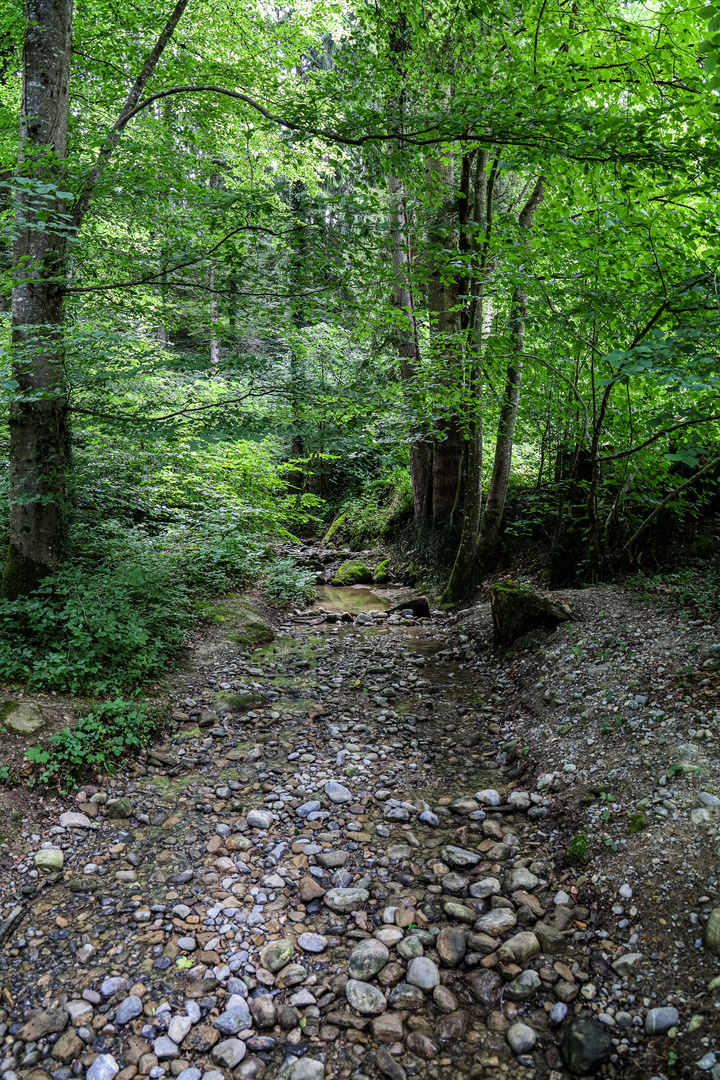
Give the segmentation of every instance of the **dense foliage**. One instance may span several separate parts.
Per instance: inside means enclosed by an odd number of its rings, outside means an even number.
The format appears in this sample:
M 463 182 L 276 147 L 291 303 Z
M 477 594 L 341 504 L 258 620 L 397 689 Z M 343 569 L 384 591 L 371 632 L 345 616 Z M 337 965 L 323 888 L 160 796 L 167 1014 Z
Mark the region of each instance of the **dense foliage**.
M 309 0 L 286 11 L 245 1 L 230 11 L 198 0 L 183 8 L 141 99 L 104 158 L 107 136 L 171 12 L 85 0 L 74 14 L 67 158 L 28 170 L 17 150 L 26 21 L 15 6 L 5 7 L 2 116 L 6 369 L 2 382 L 6 409 L 32 404 L 18 371 L 19 338 L 10 346 L 9 290 L 20 281 L 18 207 L 30 206 L 34 228 L 72 237 L 57 278 L 63 288 L 62 385 L 53 390 L 68 407 L 63 564 L 34 591 L 1 602 L 0 677 L 51 687 L 108 691 L 146 679 L 182 646 L 197 600 L 261 579 L 272 600 L 297 603 L 309 598 L 311 583 L 278 548 L 293 535 L 331 529 L 336 540 L 401 542 L 414 574 L 429 567 L 446 579 L 460 542 L 451 600 L 525 544 L 541 544 L 551 582 L 578 584 L 662 561 L 680 524 L 713 513 L 720 466 L 718 389 L 717 202 L 715 8 L 672 3 L 568 6 L 559 3 L 432 5 L 337 6 Z M 5 508 L 21 501 L 6 479 Z

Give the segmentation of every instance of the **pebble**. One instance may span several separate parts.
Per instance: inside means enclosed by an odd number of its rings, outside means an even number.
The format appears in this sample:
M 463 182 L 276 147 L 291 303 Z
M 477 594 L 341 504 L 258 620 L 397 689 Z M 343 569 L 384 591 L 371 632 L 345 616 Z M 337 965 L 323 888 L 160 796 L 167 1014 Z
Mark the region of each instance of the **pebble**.
M 645 1017 L 645 1031 L 649 1034 L 653 1034 L 664 1033 L 679 1022 L 679 1011 L 674 1007 L 670 1006 L 666 1006 L 648 1010 Z
M 389 960 L 389 950 L 383 943 L 375 938 L 370 938 L 359 943 L 354 949 L 350 956 L 348 964 L 348 970 L 352 979 L 366 982 L 383 969 Z
M 642 1008 L 642 993 L 620 981 L 653 979 L 655 956 L 632 951 L 649 938 L 641 862 L 610 877 L 597 850 L 590 866 L 557 872 L 562 853 L 547 791 L 569 793 L 593 771 L 605 782 L 605 740 L 586 739 L 573 718 L 591 701 L 570 705 L 567 740 L 548 740 L 548 769 L 530 792 L 509 784 L 515 721 L 504 709 L 513 694 L 502 663 L 490 658 L 451 664 L 486 691 L 490 664 L 498 683 L 475 726 L 470 708 L 421 687 L 447 659 L 421 656 L 422 623 L 412 628 L 415 638 L 396 637 L 373 615 L 371 635 L 333 636 L 305 653 L 326 670 L 297 691 L 318 701 L 319 715 L 307 723 L 294 695 L 237 715 L 215 712 L 218 684 L 228 696 L 253 681 L 275 694 L 268 672 L 283 673 L 285 649 L 236 660 L 227 676 L 199 665 L 195 685 L 179 712 L 201 720 L 200 738 L 172 728 L 159 758 L 140 759 L 137 773 L 122 769 L 103 791 L 85 791 L 56 827 L 28 827 L 11 889 L 44 887 L 29 898 L 21 929 L 6 940 L 12 977 L 5 987 L 27 987 L 23 1002 L 43 1008 L 32 1016 L 8 1005 L 4 1080 L 72 1080 L 86 1054 L 98 1054 L 86 1070 L 86 1080 L 113 1080 L 122 1065 L 154 1080 L 254 1080 L 275 1075 L 281 1060 L 283 1080 L 321 1080 L 341 1061 L 358 1077 L 466 1076 L 481 1059 L 487 1075 L 505 1070 L 510 1047 L 515 1071 L 553 1067 L 564 1075 L 598 1073 L 605 1062 L 644 1064 L 645 1033 L 655 1037 L 680 1023 L 676 1008 Z M 711 824 L 718 799 L 709 792 L 688 795 L 665 777 L 666 791 L 652 796 L 645 809 L 651 832 L 661 812 L 690 827 L 691 795 Z M 693 881 L 699 896 L 690 944 L 720 953 L 720 908 L 709 914 L 712 882 Z M 429 806 L 418 793 L 431 791 L 437 757 L 451 759 L 445 793 Z M 168 786 L 163 777 L 184 757 L 192 758 L 190 785 Z M 587 909 L 586 879 L 608 910 L 596 930 Z M 482 760 L 499 787 L 473 791 L 465 776 L 484 775 Z M 30 982 L 41 972 L 51 976 L 44 995 L 31 996 Z M 600 822 L 601 804 L 588 804 L 588 833 Z M 696 1067 L 709 1074 L 718 1063 L 693 1051 Z M 684 1049 L 703 1017 L 682 1028 Z M 380 692 L 362 696 L 364 671 Z M 67 1010 L 46 1007 L 67 991 Z M 65 870 L 64 879 L 53 888 L 51 870 Z M 66 988 L 58 985 L 55 971 L 69 972 Z M 541 1035 L 543 1062 L 531 1057 Z M 372 676 L 367 653 L 380 660 Z M 352 778 L 354 792 L 333 777 Z M 397 616 L 395 635 L 406 633 Z
M 363 1015 L 369 1015 L 373 1016 L 385 1011 L 387 1004 L 385 997 L 377 987 L 369 983 L 350 978 L 345 987 L 345 994 L 350 1005 Z
M 409 961 L 407 969 L 406 978 L 409 985 L 417 987 L 425 991 L 432 991 L 439 983 L 439 972 L 435 963 L 429 958 L 422 956 L 418 956 Z
M 518 1022 L 511 1025 L 507 1032 L 507 1040 L 514 1053 L 518 1055 L 526 1053 L 532 1049 L 535 1045 L 537 1038 L 535 1031 L 527 1025 L 521 1022 Z
M 87 1070 L 86 1075 L 86 1080 L 113 1080 L 120 1070 L 120 1067 L 113 1056 L 111 1054 L 101 1053 L 94 1060 Z
M 124 999 L 121 1003 L 116 1012 L 114 1022 L 121 1025 L 126 1024 L 136 1017 L 142 1014 L 143 1008 L 141 999 L 133 994 Z

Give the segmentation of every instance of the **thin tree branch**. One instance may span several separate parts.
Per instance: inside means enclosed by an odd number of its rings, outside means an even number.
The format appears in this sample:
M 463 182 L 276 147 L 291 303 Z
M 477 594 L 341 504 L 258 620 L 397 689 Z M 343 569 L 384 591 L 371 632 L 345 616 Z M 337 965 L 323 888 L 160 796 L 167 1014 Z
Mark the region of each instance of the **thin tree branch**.
M 668 428 L 662 430 L 647 439 L 643 442 L 627 450 L 601 458 L 603 462 L 611 461 L 626 457 L 640 451 L 659 439 L 677 430 L 687 427 L 697 426 L 720 419 L 720 414 L 715 414 L 701 419 L 694 419 L 682 421 Z
M 75 230 L 79 228 L 90 204 L 94 191 L 110 159 L 130 118 L 134 115 L 136 105 L 152 76 L 165 48 L 186 8 L 189 0 L 176 0 L 175 6 L 171 14 L 136 79 L 119 116 L 100 149 L 95 162 L 76 199 L 73 209 L 73 223 Z
M 175 417 L 222 407 L 241 402 L 250 397 L 265 396 L 271 394 L 287 394 L 286 389 L 275 387 L 270 387 L 257 390 L 250 390 L 239 396 L 200 406 L 189 406 L 158 417 L 138 416 L 107 413 L 85 408 L 80 406 L 69 406 L 69 411 L 115 422 L 140 423 L 158 423 Z
M 622 550 L 621 555 L 626 554 L 667 505 L 676 497 L 689 488 L 714 468 L 720 465 L 720 456 L 712 460 L 705 466 L 682 484 L 675 488 L 657 505 L 627 542 Z

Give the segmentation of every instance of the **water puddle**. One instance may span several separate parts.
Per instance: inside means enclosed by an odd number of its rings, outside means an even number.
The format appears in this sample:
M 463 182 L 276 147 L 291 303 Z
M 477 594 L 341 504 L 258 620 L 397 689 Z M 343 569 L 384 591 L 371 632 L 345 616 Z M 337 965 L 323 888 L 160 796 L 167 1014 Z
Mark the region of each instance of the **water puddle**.
M 321 607 L 330 612 L 349 612 L 353 614 L 373 610 L 384 610 L 392 606 L 392 601 L 381 596 L 368 587 L 362 586 L 345 587 L 317 586 L 317 607 Z

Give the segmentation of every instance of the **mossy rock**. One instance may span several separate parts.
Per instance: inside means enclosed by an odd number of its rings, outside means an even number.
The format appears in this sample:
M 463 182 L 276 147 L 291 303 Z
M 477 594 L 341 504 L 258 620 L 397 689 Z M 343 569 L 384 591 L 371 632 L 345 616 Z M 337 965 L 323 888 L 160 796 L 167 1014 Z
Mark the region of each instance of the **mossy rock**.
M 269 644 L 274 640 L 275 635 L 273 630 L 265 623 L 253 620 L 249 620 L 243 623 L 241 627 L 227 635 L 227 639 L 243 645 L 254 646 Z
M 245 709 L 251 709 L 256 706 L 265 704 L 265 700 L 261 695 L 250 692 L 245 693 L 233 694 L 220 694 L 217 698 L 217 702 L 219 706 L 225 705 L 229 710 L 238 711 Z
M 385 584 L 390 581 L 389 566 L 390 559 L 385 559 L 377 565 L 373 573 L 372 579 L 375 584 Z
M 346 560 L 339 568 L 332 582 L 332 586 L 350 586 L 358 584 L 367 584 L 372 583 L 373 579 L 372 571 L 362 562 L 350 560 Z
M 647 829 L 649 824 L 647 816 L 641 810 L 631 815 L 628 824 L 628 834 L 633 835 Z
M 569 844 L 565 854 L 565 864 L 568 866 L 578 866 L 580 867 L 588 865 L 592 857 L 592 840 L 586 835 L 581 833 L 574 836 Z

